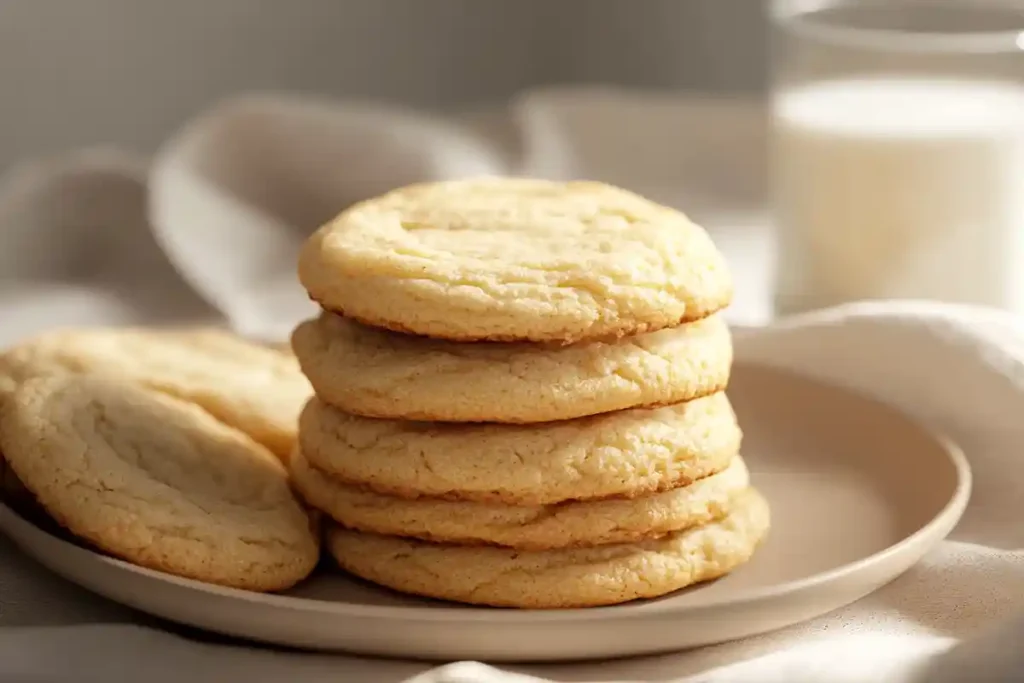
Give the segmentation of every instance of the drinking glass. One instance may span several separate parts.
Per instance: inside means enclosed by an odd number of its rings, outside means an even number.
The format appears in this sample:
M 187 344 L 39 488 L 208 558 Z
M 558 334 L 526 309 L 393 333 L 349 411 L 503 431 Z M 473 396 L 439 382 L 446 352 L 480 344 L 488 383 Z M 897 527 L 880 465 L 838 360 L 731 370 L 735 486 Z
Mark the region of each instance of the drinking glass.
M 773 54 L 771 105 L 771 175 L 773 220 L 777 233 L 775 313 L 784 315 L 856 300 L 899 298 L 939 300 L 993 306 L 1024 313 L 1024 3 L 989 0 L 775 0 L 772 6 Z

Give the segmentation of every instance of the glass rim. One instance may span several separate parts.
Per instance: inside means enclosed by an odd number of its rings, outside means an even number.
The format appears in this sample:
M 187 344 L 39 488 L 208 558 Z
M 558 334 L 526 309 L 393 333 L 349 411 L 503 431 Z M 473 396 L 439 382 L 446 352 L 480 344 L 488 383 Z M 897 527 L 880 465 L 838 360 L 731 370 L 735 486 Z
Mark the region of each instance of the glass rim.
M 923 3 L 906 0 L 783 0 L 771 0 L 770 19 L 778 26 L 791 33 L 800 33 L 837 44 L 844 44 L 852 47 L 884 49 L 890 51 L 972 53 L 984 54 L 1024 52 L 1024 4 L 1018 0 L 974 0 L 970 2 L 947 0 L 937 3 L 947 7 L 954 7 L 967 13 L 997 10 L 1020 11 L 1021 23 L 1020 27 L 983 30 L 957 31 L 953 30 L 915 31 L 906 29 L 848 26 L 827 22 L 800 21 L 804 17 L 829 9 L 872 5 L 882 8 L 891 8 L 895 5 L 926 7 Z

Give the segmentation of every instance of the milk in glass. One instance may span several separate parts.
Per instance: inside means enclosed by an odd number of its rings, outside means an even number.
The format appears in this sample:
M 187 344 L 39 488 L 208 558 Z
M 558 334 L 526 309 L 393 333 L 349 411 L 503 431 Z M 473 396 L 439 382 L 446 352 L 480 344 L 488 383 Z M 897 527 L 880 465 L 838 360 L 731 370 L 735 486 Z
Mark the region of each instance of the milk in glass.
M 776 91 L 773 112 L 775 218 L 780 242 L 776 289 L 777 311 L 784 313 L 868 298 L 922 298 L 991 305 L 1024 313 L 1024 88 L 1013 83 L 889 76 L 821 81 Z

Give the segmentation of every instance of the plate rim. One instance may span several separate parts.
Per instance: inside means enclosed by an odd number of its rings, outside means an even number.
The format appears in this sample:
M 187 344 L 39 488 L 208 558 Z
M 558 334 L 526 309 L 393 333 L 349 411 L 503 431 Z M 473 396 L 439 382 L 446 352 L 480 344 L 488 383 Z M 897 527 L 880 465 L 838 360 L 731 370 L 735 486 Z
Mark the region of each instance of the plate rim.
M 456 621 L 466 622 L 569 623 L 597 618 L 606 620 L 623 621 L 754 604 L 816 589 L 862 571 L 866 567 L 907 551 L 946 527 L 946 532 L 940 534 L 940 541 L 958 524 L 970 500 L 973 484 L 973 476 L 968 459 L 961 446 L 946 434 L 926 426 L 900 409 L 849 388 L 797 372 L 754 362 L 746 365 L 811 382 L 857 397 L 898 415 L 908 424 L 919 430 L 940 447 L 955 470 L 956 480 L 952 495 L 933 517 L 920 527 L 888 547 L 843 565 L 806 577 L 747 591 L 735 596 L 695 599 L 681 606 L 672 606 L 669 602 L 647 603 L 640 608 L 634 603 L 578 609 L 522 610 L 482 607 L 468 610 L 464 607 L 405 605 L 372 605 L 340 602 L 279 594 L 253 592 L 177 576 L 131 563 L 64 539 L 42 528 L 17 512 L 0 499 L 0 530 L 12 522 L 28 534 L 38 534 L 46 542 L 58 545 L 64 552 L 77 553 L 115 570 L 140 575 L 147 579 L 171 584 L 176 588 L 248 603 L 256 607 L 303 613 L 314 612 L 327 615 L 437 623 Z M 17 546 L 23 546 L 11 532 L 6 531 Z

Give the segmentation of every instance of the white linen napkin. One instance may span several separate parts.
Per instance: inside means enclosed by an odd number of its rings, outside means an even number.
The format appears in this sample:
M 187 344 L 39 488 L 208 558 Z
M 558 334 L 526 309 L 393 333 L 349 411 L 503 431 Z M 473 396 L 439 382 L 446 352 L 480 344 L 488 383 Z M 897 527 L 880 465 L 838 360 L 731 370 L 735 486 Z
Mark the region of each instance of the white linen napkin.
M 348 105 L 270 96 L 247 97 L 223 104 L 187 126 L 160 151 L 147 178 L 145 163 L 111 152 L 87 152 L 25 166 L 0 183 L 0 343 L 9 343 L 48 326 L 90 323 L 226 322 L 244 333 L 280 340 L 312 309 L 294 280 L 295 250 L 311 228 L 346 204 L 396 185 L 423 179 L 499 173 L 600 179 L 621 184 L 682 208 L 710 227 L 736 272 L 740 293 L 728 316 L 736 326 L 737 357 L 802 371 L 871 394 L 948 433 L 965 448 L 975 473 L 974 493 L 968 511 L 953 536 L 908 573 L 869 597 L 830 615 L 776 633 L 685 653 L 612 662 L 495 668 L 470 661 L 441 666 L 327 655 L 298 654 L 209 642 L 164 631 L 143 617 L 56 579 L 0 538 L 0 681 L 296 681 L 300 683 L 334 680 L 440 683 L 555 681 L 847 682 L 1004 681 L 1024 679 L 1024 658 L 1016 653 L 1024 628 L 1009 621 L 1024 610 L 1024 528 L 1016 506 L 1024 490 L 1024 470 L 1017 461 L 1024 425 L 1024 321 L 998 311 L 918 302 L 853 304 L 765 325 L 772 244 L 756 211 L 762 202 L 763 126 L 757 105 L 602 91 L 545 91 L 526 95 L 505 109 L 441 120 L 366 104 Z M 720 131 L 713 144 L 704 132 L 710 124 Z

